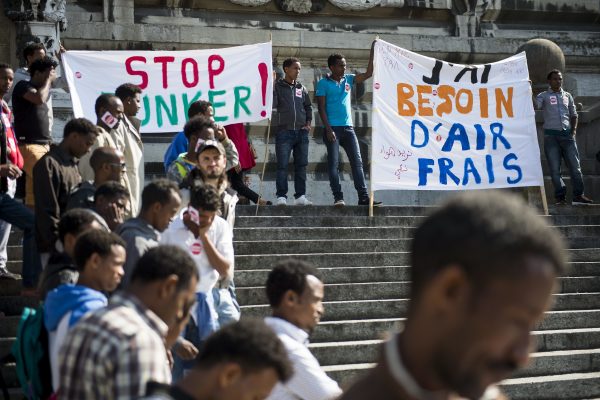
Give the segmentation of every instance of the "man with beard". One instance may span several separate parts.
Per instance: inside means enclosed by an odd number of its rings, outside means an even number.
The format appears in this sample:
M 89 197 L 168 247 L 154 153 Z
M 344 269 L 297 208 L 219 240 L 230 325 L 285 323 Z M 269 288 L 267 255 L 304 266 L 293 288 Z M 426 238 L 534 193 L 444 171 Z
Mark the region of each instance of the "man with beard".
M 526 364 L 532 345 L 531 332 L 537 325 L 550 304 L 556 277 L 565 270 L 564 246 L 558 234 L 519 199 L 499 192 L 467 193 L 456 197 L 425 220 L 415 233 L 411 253 L 412 294 L 404 330 L 394 336 L 383 346 L 378 365 L 347 391 L 342 400 L 355 400 L 369 398 L 381 400 L 404 399 L 495 399 L 503 398 L 494 384 L 508 377 L 518 368 Z
M 278 383 L 267 400 L 291 400 L 300 398 L 310 400 L 325 400 L 337 398 L 342 392 L 337 383 L 326 375 L 315 358 L 307 347 L 309 334 L 313 331 L 319 322 L 324 310 L 322 302 L 324 294 L 324 286 L 317 269 L 311 265 L 299 260 L 290 259 L 279 264 L 270 272 L 266 285 L 267 298 L 272 309 L 272 316 L 265 319 L 266 324 L 272 328 L 284 345 L 287 351 L 294 370 L 292 377 L 285 383 Z
M 214 140 L 208 140 L 201 144 L 198 150 L 197 161 L 197 167 L 190 172 L 189 181 L 191 185 L 209 185 L 216 189 L 221 199 L 221 207 L 218 214 L 227 221 L 233 233 L 235 218 L 235 206 L 238 201 L 237 193 L 229 187 L 225 171 L 226 165 L 226 152 L 221 143 Z M 215 308 L 221 326 L 240 319 L 240 308 L 236 298 L 233 278 L 234 274 L 234 263 L 231 263 L 227 274 L 221 277 L 213 289 L 213 296 Z

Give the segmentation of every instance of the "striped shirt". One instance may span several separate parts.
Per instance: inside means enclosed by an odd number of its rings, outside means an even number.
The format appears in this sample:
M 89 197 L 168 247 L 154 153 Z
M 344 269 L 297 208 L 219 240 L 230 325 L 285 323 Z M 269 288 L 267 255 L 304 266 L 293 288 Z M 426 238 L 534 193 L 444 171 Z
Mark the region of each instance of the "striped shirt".
M 171 375 L 164 340 L 168 327 L 156 314 L 144 306 L 137 298 L 125 293 L 118 293 L 110 299 L 108 307 L 89 314 L 71 329 L 65 340 L 59 356 L 60 373 L 59 398 L 77 400 L 121 400 L 138 398 L 144 394 L 147 382 L 152 381 L 163 383 L 171 383 Z

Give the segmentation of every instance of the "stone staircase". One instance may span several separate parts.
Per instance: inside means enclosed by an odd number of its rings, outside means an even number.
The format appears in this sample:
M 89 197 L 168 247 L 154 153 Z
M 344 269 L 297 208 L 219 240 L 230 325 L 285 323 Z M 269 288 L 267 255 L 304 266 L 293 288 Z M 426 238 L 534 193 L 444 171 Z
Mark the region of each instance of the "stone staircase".
M 235 232 L 236 272 L 237 292 L 244 316 L 264 316 L 270 313 L 263 287 L 268 273 L 275 263 L 286 257 L 295 257 L 312 262 L 322 270 L 325 283 L 325 316 L 311 338 L 311 349 L 327 372 L 344 386 L 374 364 L 378 347 L 389 331 L 400 327 L 406 314 L 409 291 L 408 250 L 414 228 L 432 208 L 407 206 L 377 208 L 375 217 L 369 219 L 366 207 L 335 208 L 327 206 L 299 207 L 262 207 L 255 217 L 255 206 L 238 207 Z M 503 383 L 503 389 L 512 399 L 583 399 L 600 398 L 600 207 L 562 207 L 551 210 L 550 223 L 557 227 L 567 239 L 571 262 L 568 276 L 560 279 L 553 309 L 534 333 L 539 345 L 529 367 Z M 14 340 L 20 312 L 24 306 L 34 306 L 36 301 L 19 297 L 19 284 L 0 280 L 0 311 L 6 315 L 0 318 L 0 356 L 7 353 Z M 9 253 L 9 269 L 20 272 L 20 233 L 11 234 Z M 14 365 L 5 365 L 2 370 L 9 386 L 17 387 Z M 17 389 L 12 389 L 13 398 L 19 398 Z
M 427 207 L 385 207 L 377 210 L 374 218 L 367 217 L 367 207 L 349 207 L 341 208 L 315 206 L 311 208 L 290 207 L 284 208 L 262 208 L 256 217 L 254 207 L 242 208 L 237 213 L 235 237 L 237 293 L 244 315 L 263 316 L 269 313 L 264 288 L 267 274 L 275 262 L 287 257 L 295 257 L 312 262 L 322 270 L 325 283 L 325 316 L 311 337 L 311 349 L 326 371 L 343 385 L 373 366 L 377 356 L 377 349 L 387 332 L 402 325 L 406 312 L 409 290 L 408 250 L 414 227 L 432 209 Z M 503 383 L 503 389 L 512 399 L 587 399 L 600 397 L 600 207 L 569 207 L 551 210 L 555 215 L 547 217 L 567 238 L 571 262 L 568 276 L 560 279 L 553 309 L 534 333 L 538 346 L 529 367 Z

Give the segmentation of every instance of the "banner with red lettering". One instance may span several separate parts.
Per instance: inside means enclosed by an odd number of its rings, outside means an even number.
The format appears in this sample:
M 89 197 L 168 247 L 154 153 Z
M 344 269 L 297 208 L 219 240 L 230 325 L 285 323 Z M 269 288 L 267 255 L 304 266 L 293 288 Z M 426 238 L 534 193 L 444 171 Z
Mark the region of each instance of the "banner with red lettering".
M 543 180 L 533 107 L 525 52 L 497 62 L 483 65 L 459 65 L 427 57 L 378 40 L 375 46 L 373 89 L 372 190 L 410 189 L 415 190 L 460 190 L 543 185 Z
M 187 111 L 191 103 L 198 100 L 208 100 L 213 104 L 215 121 L 224 124 L 258 121 L 270 117 L 272 105 L 272 47 L 270 42 L 219 49 L 179 51 L 68 51 L 63 56 L 64 72 L 70 89 L 75 117 L 85 117 L 96 122 L 94 107 L 96 98 L 103 93 L 113 93 L 118 86 L 124 83 L 134 83 L 143 89 L 141 108 L 137 116 L 142 122 L 142 132 L 175 132 L 181 130 L 187 119 Z

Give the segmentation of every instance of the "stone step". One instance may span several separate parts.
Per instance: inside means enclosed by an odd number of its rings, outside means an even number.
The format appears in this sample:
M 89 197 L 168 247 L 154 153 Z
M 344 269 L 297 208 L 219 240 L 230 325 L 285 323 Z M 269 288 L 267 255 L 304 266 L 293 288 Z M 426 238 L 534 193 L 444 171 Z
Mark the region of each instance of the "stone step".
M 584 350 L 562 351 L 555 351 L 532 353 L 529 364 L 526 368 L 516 372 L 513 379 L 504 381 L 506 383 L 515 382 L 519 382 L 518 378 L 530 377 L 530 378 L 548 375 L 553 375 L 559 370 L 562 374 L 587 373 L 598 370 L 600 366 L 600 349 L 586 349 Z M 347 384 L 364 374 L 370 369 L 374 367 L 376 363 L 361 363 L 355 364 L 322 366 L 328 375 L 337 381 L 343 384 Z
M 272 241 L 285 240 L 308 239 L 329 239 L 334 237 L 340 240 L 365 238 L 376 239 L 403 239 L 412 238 L 415 228 L 411 227 L 387 226 L 374 226 L 370 227 L 282 227 L 234 228 L 234 240 L 239 241 L 251 241 L 255 240 Z
M 386 226 L 374 226 L 370 227 L 283 227 L 273 228 L 269 227 L 255 228 L 235 228 L 234 233 L 234 240 L 245 241 L 261 240 L 266 241 L 289 240 L 305 240 L 330 239 L 333 237 L 340 240 L 347 239 L 359 239 L 363 238 L 376 239 L 401 239 L 412 238 L 416 228 L 412 227 Z M 556 228 L 567 238 L 576 238 L 583 237 L 596 238 L 598 245 L 596 247 L 600 246 L 600 225 L 567 225 Z
M 292 205 L 293 199 L 288 197 L 288 206 L 262 207 L 258 207 L 258 216 L 301 216 L 309 214 L 323 216 L 355 216 L 364 215 L 364 206 L 347 205 L 344 207 L 334 207 L 330 205 L 316 205 L 309 207 Z M 382 207 L 376 207 L 374 210 L 374 215 L 379 216 L 399 216 L 428 215 L 440 207 L 428 205 L 421 206 L 413 205 L 391 206 L 386 205 Z M 600 215 L 600 205 L 596 204 L 587 207 L 577 206 L 549 206 L 549 215 Z M 236 215 L 243 216 L 255 216 L 257 209 L 255 205 L 241 205 L 236 208 Z
M 324 302 L 325 313 L 324 316 L 324 321 L 332 321 L 377 318 L 396 318 L 406 315 L 409 299 L 403 299 L 352 300 L 346 301 L 334 301 Z M 600 309 L 600 293 L 582 293 L 580 294 L 557 294 L 553 296 L 554 303 L 552 309 L 557 311 L 595 310 Z M 242 315 L 253 317 L 264 317 L 270 315 L 271 311 L 270 307 L 266 304 L 254 305 L 241 306 Z
M 347 216 L 361 216 L 368 215 L 368 209 L 365 215 L 365 206 L 348 205 L 344 207 L 334 207 L 330 205 L 316 205 L 308 207 L 304 206 L 293 206 L 293 198 L 288 198 L 288 206 L 258 207 L 258 216 L 303 216 L 307 215 L 330 216 L 346 217 Z M 439 207 L 433 206 L 386 206 L 384 207 L 376 207 L 374 210 L 374 215 L 379 216 L 419 216 L 428 215 Z M 257 209 L 255 205 L 241 205 L 236 208 L 236 216 L 255 216 Z
M 504 381 L 501 386 L 504 393 L 510 398 L 516 400 L 522 399 L 533 400 L 548 400 L 548 393 L 552 393 L 552 399 L 585 399 L 600 398 L 600 372 L 589 372 L 585 373 L 558 374 L 549 376 L 537 377 L 531 377 L 511 379 Z
M 364 252 L 387 252 L 410 251 L 412 240 L 408 239 L 375 239 L 362 237 L 355 239 L 322 239 L 316 240 L 310 239 L 282 240 L 266 241 L 262 240 L 248 241 L 234 241 L 234 252 L 237 256 L 248 255 L 277 254 L 292 254 L 333 253 Z M 567 246 L 571 249 L 582 249 L 597 248 L 600 244 L 600 239 L 593 237 L 579 237 L 568 240 Z M 600 260 L 600 252 L 596 258 Z
M 376 362 L 379 348 L 382 340 L 370 339 L 371 340 L 326 342 L 318 343 L 311 343 L 309 347 L 321 365 L 329 365 L 352 364 L 371 363 Z M 585 329 L 572 329 L 541 331 L 534 331 L 532 334 L 537 343 L 537 352 L 556 351 L 566 351 L 590 349 L 596 349 L 600 348 L 600 328 L 589 328 Z
M 341 253 L 292 253 L 249 255 L 239 255 L 235 257 L 235 266 L 236 270 L 252 270 L 270 268 L 285 258 L 293 257 L 299 259 L 310 262 L 320 268 L 328 268 L 337 267 L 341 265 L 348 266 L 375 266 L 398 265 L 408 265 L 410 253 L 406 251 L 401 252 L 361 252 L 357 253 L 353 252 Z M 571 262 L 597 262 L 600 258 L 600 249 L 596 248 L 588 248 L 586 249 L 569 249 L 568 253 Z
M 403 226 L 408 227 L 417 225 L 424 220 L 425 216 L 380 216 L 368 217 L 368 208 L 364 205 L 365 209 L 364 216 L 350 216 L 346 217 L 332 216 L 242 216 L 236 216 L 235 228 L 252 227 L 304 227 L 327 226 L 333 227 L 354 226 L 364 227 L 375 226 Z M 554 215 L 544 217 L 549 225 L 556 226 L 581 225 L 600 225 L 600 215 L 584 215 Z
M 310 340 L 314 343 L 332 341 L 353 341 L 375 339 L 382 339 L 388 332 L 399 330 L 405 321 L 405 315 L 398 315 L 404 317 L 402 318 L 369 319 L 332 321 L 326 321 L 319 324 L 311 336 Z M 561 329 L 567 327 L 575 329 L 600 328 L 600 310 L 583 311 L 553 312 L 548 312 L 537 330 L 541 331 Z
M 343 240 L 333 239 L 322 239 L 320 240 L 283 240 L 267 242 L 268 241 L 236 241 L 234 244 L 234 252 L 235 256 L 250 255 L 273 254 L 321 253 L 373 252 L 410 251 L 411 239 L 347 239 Z
M 372 281 L 397 281 L 410 280 L 410 267 L 406 266 L 375 266 L 371 267 L 345 267 L 319 268 L 324 282 L 329 284 L 338 283 L 367 282 Z M 270 269 L 260 269 L 256 270 L 241 270 L 235 272 L 236 287 L 245 287 L 260 286 L 264 285 L 267 279 Z M 582 276 L 600 276 L 600 262 L 575 262 L 569 264 L 567 276 L 573 277 Z
M 406 281 L 395 281 L 391 282 L 376 282 L 340 284 L 325 284 L 325 300 L 330 301 L 355 300 L 368 300 L 381 299 L 404 298 L 409 296 L 410 288 L 410 282 Z M 590 292 L 600 290 L 600 276 L 594 276 L 590 277 L 575 277 L 559 278 L 557 281 L 557 289 L 559 293 L 575 293 Z M 261 286 L 259 287 L 237 287 L 236 292 L 239 304 L 242 305 L 257 305 L 267 303 L 265 288 Z

